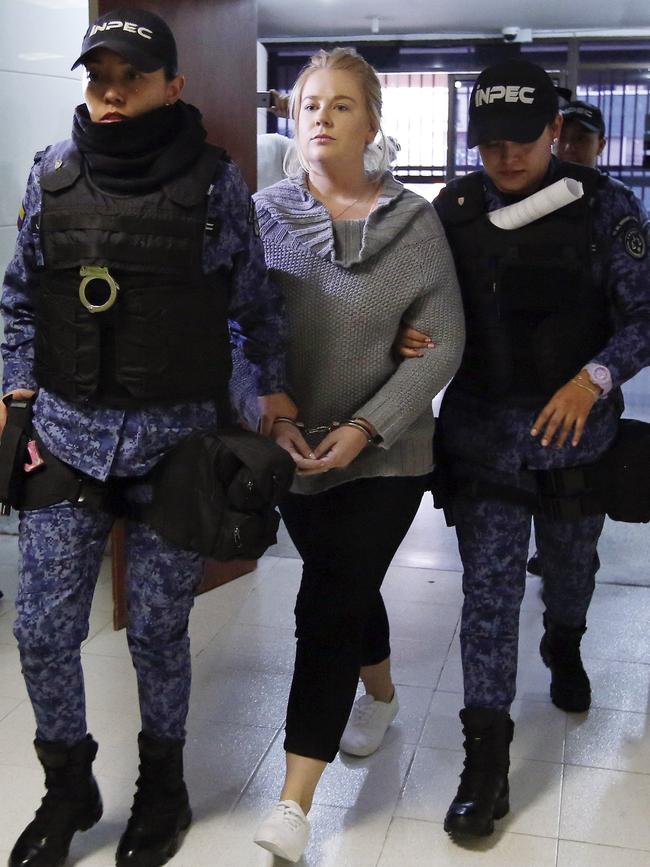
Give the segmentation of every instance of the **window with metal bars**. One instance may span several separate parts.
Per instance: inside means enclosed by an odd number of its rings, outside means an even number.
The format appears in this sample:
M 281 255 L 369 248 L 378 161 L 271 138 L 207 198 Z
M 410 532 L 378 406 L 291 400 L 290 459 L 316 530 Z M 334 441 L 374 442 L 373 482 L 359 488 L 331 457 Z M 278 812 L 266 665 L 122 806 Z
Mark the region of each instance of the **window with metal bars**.
M 401 145 L 394 173 L 408 186 L 431 199 L 450 177 L 473 171 L 480 163 L 478 149 L 467 149 L 467 108 L 471 89 L 477 73 L 483 66 L 499 60 L 501 52 L 514 50 L 512 46 L 482 44 L 418 45 L 411 44 L 398 46 L 357 45 L 357 49 L 378 69 L 384 96 L 384 127 L 386 134 L 394 136 Z M 559 84 L 566 85 L 570 79 L 577 83 L 574 97 L 599 105 L 605 119 L 608 142 L 599 162 L 600 167 L 630 186 L 641 200 L 650 208 L 650 43 L 595 41 L 581 42 L 573 55 L 567 42 L 536 41 L 521 48 L 521 56 L 544 66 Z M 293 46 L 269 46 L 269 84 L 286 93 L 315 46 Z M 277 131 L 289 134 L 291 124 L 281 120 Z

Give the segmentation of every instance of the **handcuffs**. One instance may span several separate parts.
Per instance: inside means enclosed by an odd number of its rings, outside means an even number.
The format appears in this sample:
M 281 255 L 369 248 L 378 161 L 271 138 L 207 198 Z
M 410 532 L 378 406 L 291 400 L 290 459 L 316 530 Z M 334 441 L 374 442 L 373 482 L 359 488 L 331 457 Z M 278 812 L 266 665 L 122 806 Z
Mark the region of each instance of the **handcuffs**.
M 332 431 L 344 426 L 350 426 L 360 431 L 366 436 L 368 445 L 376 445 L 380 440 L 380 436 L 373 436 L 368 427 L 359 421 L 352 419 L 341 421 L 334 421 L 328 425 L 319 425 L 308 428 L 303 423 L 289 417 L 277 416 L 273 423 L 286 423 L 290 424 L 299 430 L 304 437 L 311 435 L 322 434 L 324 437 Z
M 82 278 L 79 288 L 79 297 L 82 304 L 90 313 L 101 313 L 109 309 L 115 304 L 119 290 L 119 286 L 110 273 L 107 267 L 103 266 L 82 266 L 80 269 L 80 275 Z M 93 304 L 88 298 L 86 292 L 88 285 L 94 281 L 104 281 L 108 286 L 108 294 L 106 300 L 100 304 Z

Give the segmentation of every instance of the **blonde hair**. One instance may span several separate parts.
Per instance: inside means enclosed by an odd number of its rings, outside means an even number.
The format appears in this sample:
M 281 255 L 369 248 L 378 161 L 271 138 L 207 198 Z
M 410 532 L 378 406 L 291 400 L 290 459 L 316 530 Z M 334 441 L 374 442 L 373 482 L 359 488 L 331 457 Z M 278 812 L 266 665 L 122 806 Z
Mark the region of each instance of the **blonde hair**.
M 350 72 L 357 77 L 363 93 L 372 128 L 376 130 L 375 140 L 366 147 L 364 158 L 365 171 L 370 175 L 380 175 L 389 167 L 389 154 L 386 139 L 381 126 L 382 100 L 381 86 L 377 74 L 371 65 L 353 49 L 338 47 L 329 52 L 322 49 L 311 57 L 309 62 L 300 73 L 293 87 L 289 102 L 289 115 L 297 125 L 300 106 L 300 99 L 305 83 L 312 72 L 322 69 L 330 69 Z M 298 174 L 301 168 L 309 173 L 309 165 L 301 151 L 296 137 L 293 138 L 292 145 L 285 156 L 284 165 L 285 173 L 290 176 Z

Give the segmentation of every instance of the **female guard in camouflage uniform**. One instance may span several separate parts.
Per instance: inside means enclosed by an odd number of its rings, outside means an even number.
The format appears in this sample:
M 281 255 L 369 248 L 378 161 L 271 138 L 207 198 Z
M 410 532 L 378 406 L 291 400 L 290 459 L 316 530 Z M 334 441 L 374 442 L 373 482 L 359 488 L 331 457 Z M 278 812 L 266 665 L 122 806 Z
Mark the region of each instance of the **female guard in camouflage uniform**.
M 266 276 L 262 249 L 251 224 L 249 197 L 238 171 L 221 150 L 206 144 L 199 111 L 180 100 L 184 80 L 177 72 L 175 39 L 164 21 L 149 12 L 125 8 L 100 18 L 89 28 L 76 64 L 85 66 L 84 103 L 75 110 L 72 138 L 38 153 L 27 186 L 16 252 L 6 274 L 2 304 L 5 321 L 4 393 L 18 398 L 35 394 L 33 430 L 47 463 L 72 467 L 84 485 L 143 477 L 179 441 L 193 432 L 213 429 L 219 419 L 216 403 L 224 400 L 230 368 L 230 338 L 240 345 L 249 358 L 266 428 L 276 415 L 294 412 L 293 404 L 282 393 L 285 322 L 280 297 Z M 98 746 L 87 731 L 80 647 L 87 634 L 91 601 L 113 514 L 67 500 L 20 515 L 20 577 L 15 628 L 25 679 L 37 722 L 35 749 L 45 770 L 47 792 L 36 818 L 18 838 L 9 865 L 61 865 L 75 832 L 91 827 L 102 815 L 102 803 L 90 769 Z M 142 725 L 139 737 L 140 771 L 132 815 L 118 848 L 117 865 L 159 865 L 170 858 L 191 818 L 181 762 L 190 687 L 188 619 L 201 569 L 200 556 L 173 546 L 143 524 L 129 520 L 126 533 L 128 565 L 128 643 L 137 677 Z
M 542 68 L 516 60 L 487 68 L 478 78 L 470 100 L 468 144 L 479 147 L 484 168 L 448 184 L 435 202 L 455 257 L 466 312 L 467 342 L 462 364 L 444 396 L 436 437 L 442 463 L 447 468 L 447 512 L 455 524 L 464 572 L 461 635 L 465 706 L 461 711 L 467 753 L 460 788 L 446 815 L 445 829 L 455 836 L 491 834 L 494 820 L 508 813 L 509 746 L 515 729 L 509 715 L 516 687 L 519 610 L 524 591 L 531 516 L 535 512 L 536 539 L 544 568 L 545 631 L 539 651 L 551 672 L 551 699 L 566 711 L 587 711 L 591 701 L 590 683 L 581 662 L 580 643 L 594 586 L 597 544 L 605 517 L 587 506 L 583 496 L 569 496 L 580 475 L 570 470 L 595 461 L 609 449 L 616 435 L 623 406 L 620 385 L 650 362 L 650 266 L 647 254 L 647 215 L 628 188 L 593 169 L 557 161 L 550 153 L 562 124 L 554 85 Z M 563 178 L 582 182 L 583 197 L 521 227 L 508 230 L 492 225 L 486 214 L 519 201 Z M 424 335 L 406 333 L 407 354 L 418 354 Z M 541 511 L 533 505 L 546 492 Z

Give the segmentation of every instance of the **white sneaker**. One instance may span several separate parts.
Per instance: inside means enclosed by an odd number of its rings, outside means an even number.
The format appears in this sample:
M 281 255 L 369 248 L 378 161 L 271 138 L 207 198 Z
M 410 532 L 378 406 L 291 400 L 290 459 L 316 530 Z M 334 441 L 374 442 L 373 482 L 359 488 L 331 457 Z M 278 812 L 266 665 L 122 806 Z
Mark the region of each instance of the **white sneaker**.
M 343 752 L 357 756 L 367 756 L 375 752 L 380 745 L 388 728 L 398 713 L 399 705 L 396 690 L 392 699 L 389 703 L 374 700 L 372 696 L 367 694 L 359 698 L 354 704 L 347 724 L 341 739 L 340 748 Z
M 310 832 L 310 824 L 299 804 L 291 800 L 282 800 L 267 815 L 258 827 L 253 839 L 256 844 L 276 855 L 293 863 L 297 862 L 301 857 L 306 847 Z

